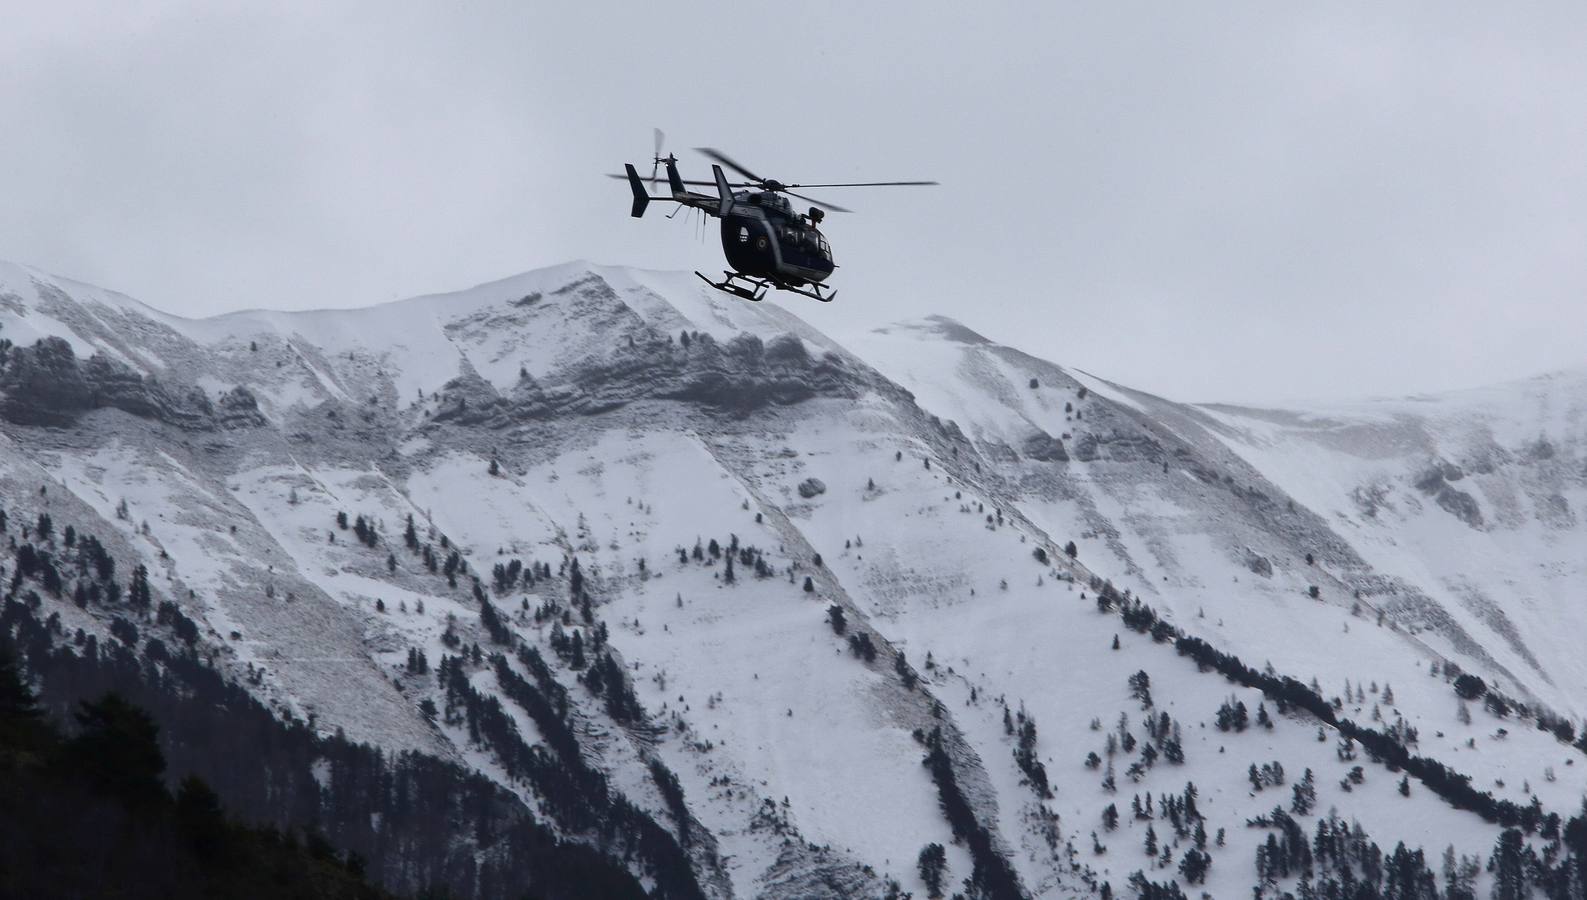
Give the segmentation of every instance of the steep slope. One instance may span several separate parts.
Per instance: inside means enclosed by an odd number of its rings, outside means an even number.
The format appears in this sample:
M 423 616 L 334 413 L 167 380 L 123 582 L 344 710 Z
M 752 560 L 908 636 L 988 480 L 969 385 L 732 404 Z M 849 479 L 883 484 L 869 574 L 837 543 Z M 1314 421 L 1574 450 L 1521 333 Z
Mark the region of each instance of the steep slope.
M 1173 404 L 1029 357 L 941 318 L 836 343 L 776 305 L 734 302 L 677 276 L 572 263 L 459 292 L 352 311 L 175 319 L 117 295 L 15 266 L 0 266 L 1 416 L 0 494 L 14 540 L 67 558 L 59 539 L 24 531 L 42 512 L 95 536 L 204 628 L 201 654 L 284 714 L 383 748 L 435 756 L 489 775 L 559 834 L 612 854 L 663 895 L 880 896 L 891 879 L 922 896 L 921 850 L 941 844 L 945 886 L 991 896 L 1063 896 L 1123 889 L 1132 874 L 1228 897 L 1300 874 L 1253 867 L 1272 831 L 1246 822 L 1290 806 L 1292 781 L 1315 771 L 1317 804 L 1299 818 L 1308 831 L 1331 806 L 1378 841 L 1487 858 L 1503 824 L 1525 824 L 1540 849 L 1560 836 L 1502 803 L 1572 816 L 1587 785 L 1574 748 L 1539 729 L 1578 715 L 1580 676 L 1556 608 L 1580 580 L 1581 440 L 1570 382 L 1525 401 L 1557 414 L 1503 418 L 1510 394 L 1436 402 L 1437 415 L 1374 407 L 1324 418 Z M 1343 738 L 1359 724 L 1474 779 L 1479 811 L 1419 765 L 1394 773 Z M 1194 640 L 1313 689 L 1326 714 L 1195 665 Z M 71 584 L 47 603 L 67 627 L 107 636 L 114 618 L 149 614 L 105 599 L 73 604 Z M 1465 712 L 1450 683 L 1462 669 L 1479 673 L 1510 699 Z M 1239 702 L 1273 725 L 1220 729 L 1219 707 Z M 1450 553 L 1450 521 L 1475 534 Z

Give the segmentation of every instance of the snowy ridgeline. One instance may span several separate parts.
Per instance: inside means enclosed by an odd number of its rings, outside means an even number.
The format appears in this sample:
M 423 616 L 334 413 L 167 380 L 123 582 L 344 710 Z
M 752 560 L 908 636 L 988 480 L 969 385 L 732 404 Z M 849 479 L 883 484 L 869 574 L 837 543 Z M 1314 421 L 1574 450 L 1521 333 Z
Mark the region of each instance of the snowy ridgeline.
M 575 264 L 367 310 L 176 319 L 109 292 L 0 264 L 0 504 L 6 513 L 9 640 L 139 657 L 158 672 L 189 651 L 277 713 L 326 735 L 482 773 L 545 832 L 593 848 L 666 896 L 1214 896 L 1446 896 L 1580 896 L 1587 670 L 1581 654 L 1587 499 L 1587 378 L 1568 374 L 1471 394 L 1298 412 L 1179 405 L 1034 359 L 939 318 L 834 342 L 775 305 L 731 302 L 678 276 Z M 458 835 L 473 863 L 434 867 L 455 896 L 495 896 L 500 880 L 545 878 L 532 864 L 503 868 L 514 847 Z M 403 890 L 426 886 L 371 830 L 328 817 L 327 836 L 370 860 L 370 873 Z M 325 799 L 353 796 L 341 752 L 327 743 L 312 770 Z

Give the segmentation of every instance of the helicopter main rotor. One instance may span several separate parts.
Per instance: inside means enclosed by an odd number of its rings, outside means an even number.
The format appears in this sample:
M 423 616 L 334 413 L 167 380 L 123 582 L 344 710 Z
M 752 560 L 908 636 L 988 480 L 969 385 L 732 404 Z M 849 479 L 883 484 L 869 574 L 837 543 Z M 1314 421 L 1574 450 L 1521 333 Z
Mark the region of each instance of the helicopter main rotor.
M 784 183 L 774 179 L 763 178 L 720 151 L 706 146 L 695 150 L 744 177 L 749 183 L 735 186 L 757 187 L 766 191 L 789 194 L 835 212 L 852 212 L 844 207 L 795 192 L 793 188 L 878 187 L 883 186 L 925 186 L 938 185 L 937 181 L 904 181 L 845 183 Z

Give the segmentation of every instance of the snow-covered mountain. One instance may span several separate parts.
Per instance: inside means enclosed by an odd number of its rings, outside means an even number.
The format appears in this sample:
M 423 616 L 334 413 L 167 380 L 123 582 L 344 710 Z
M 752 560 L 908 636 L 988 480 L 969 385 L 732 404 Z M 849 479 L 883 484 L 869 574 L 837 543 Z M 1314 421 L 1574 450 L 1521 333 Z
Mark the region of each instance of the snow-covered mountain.
M 0 263 L 0 497 L 13 542 L 73 558 L 59 531 L 92 534 L 129 571 L 144 564 L 158 604 L 171 602 L 200 627 L 194 651 L 283 715 L 392 753 L 412 751 L 494 778 L 533 817 L 565 840 L 594 846 L 664 894 L 660 860 L 681 857 L 701 896 L 881 896 L 896 888 L 926 897 L 937 868 L 945 892 L 1033 898 L 1158 889 L 1231 896 L 1296 889 L 1303 869 L 1273 856 L 1297 825 L 1308 841 L 1333 810 L 1359 842 L 1489 859 L 1506 824 L 1554 866 L 1572 846 L 1551 813 L 1570 818 L 1587 788 L 1573 727 L 1587 713 L 1587 371 L 1456 395 L 1283 411 L 1175 404 L 986 340 L 950 319 L 932 318 L 841 340 L 818 333 L 780 305 L 743 303 L 708 291 L 690 276 L 571 263 L 456 292 L 346 312 L 247 312 L 194 321 L 129 297 Z M 60 632 L 112 636 L 116 619 L 162 634 L 169 622 L 111 599 L 33 591 Z M 615 813 L 591 823 L 559 794 L 566 773 L 595 773 Z M 1381 857 L 1314 866 L 1319 884 L 1340 866 L 1384 880 Z M 399 863 L 372 860 L 388 884 L 411 890 Z M 1291 811 L 1309 769 L 1316 803 Z M 500 889 L 459 875 L 455 895 Z

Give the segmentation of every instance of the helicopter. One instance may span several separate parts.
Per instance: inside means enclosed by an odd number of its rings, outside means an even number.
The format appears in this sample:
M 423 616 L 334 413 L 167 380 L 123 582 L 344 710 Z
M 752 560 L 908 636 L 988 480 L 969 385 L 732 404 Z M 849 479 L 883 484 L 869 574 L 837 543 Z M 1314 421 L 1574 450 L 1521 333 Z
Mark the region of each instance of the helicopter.
M 851 183 L 791 184 L 761 177 L 714 148 L 695 148 L 713 161 L 713 182 L 682 180 L 674 155 L 660 156 L 663 135 L 658 128 L 649 190 L 633 164 L 625 164 L 625 174 L 609 176 L 627 180 L 633 193 L 632 218 L 642 217 L 651 201 L 671 201 L 721 219 L 721 243 L 729 267 L 721 281 L 714 281 L 697 271 L 696 275 L 715 289 L 751 301 L 761 301 L 772 287 L 831 303 L 837 293 L 824 283 L 836 267 L 829 244 L 819 228 L 826 211 L 852 212 L 846 208 L 794 192 L 793 188 L 817 188 L 936 185 L 936 181 L 904 181 Z M 670 195 L 652 195 L 661 166 L 665 168 Z M 805 212 L 797 212 L 787 197 L 796 197 L 814 204 Z M 724 165 L 746 181 L 729 182 L 722 169 Z M 716 187 L 715 195 L 687 190 L 689 186 Z

